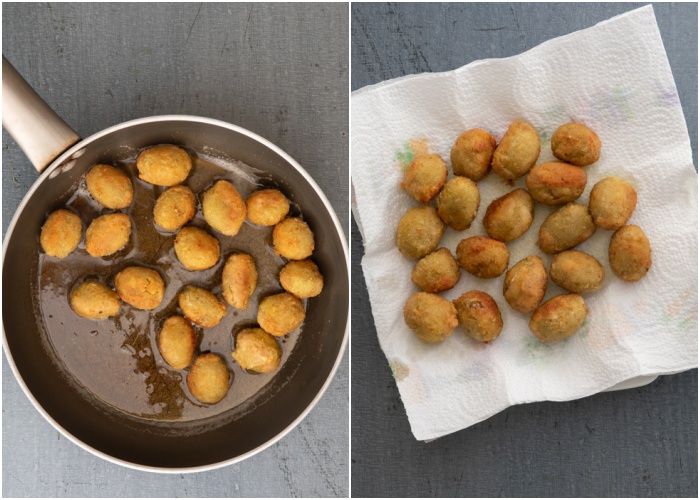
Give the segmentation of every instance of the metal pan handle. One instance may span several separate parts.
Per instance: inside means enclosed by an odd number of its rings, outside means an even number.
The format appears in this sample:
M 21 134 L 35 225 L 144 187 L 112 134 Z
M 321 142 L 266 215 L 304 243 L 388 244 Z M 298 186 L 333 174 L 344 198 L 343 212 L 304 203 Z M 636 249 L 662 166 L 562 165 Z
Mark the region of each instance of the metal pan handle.
M 56 158 L 74 144 L 80 141 L 80 137 L 51 109 L 23 78 L 3 55 L 2 60 L 2 125 L 14 139 L 37 170 L 41 172 Z

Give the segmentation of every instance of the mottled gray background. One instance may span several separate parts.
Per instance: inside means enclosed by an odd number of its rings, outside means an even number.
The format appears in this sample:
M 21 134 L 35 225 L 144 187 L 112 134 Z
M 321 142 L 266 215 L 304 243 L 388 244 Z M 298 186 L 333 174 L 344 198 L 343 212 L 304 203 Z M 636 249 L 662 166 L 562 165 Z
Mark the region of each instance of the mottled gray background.
M 3 52 L 36 90 L 83 138 L 125 120 L 160 114 L 191 114 L 220 119 L 247 128 L 279 145 L 310 172 L 332 203 L 344 228 L 348 226 L 348 4 L 42 4 L 2 4 Z M 3 356 L 3 447 L 3 496 L 19 497 L 182 496 L 233 497 L 348 496 L 348 420 L 349 370 L 347 352 L 339 371 L 324 397 L 303 423 L 277 444 L 242 463 L 205 473 L 168 476 L 129 470 L 92 456 L 65 439 L 42 418 L 21 391 Z M 2 224 L 3 235 L 18 204 L 38 175 L 3 129 Z
M 516 497 L 619 496 L 697 496 L 698 447 L 697 370 L 662 378 L 643 388 L 598 395 L 566 403 L 545 402 L 512 407 L 477 425 L 428 444 L 415 441 L 387 361 L 379 348 L 360 262 L 363 254 L 362 241 L 354 221 L 352 225 L 352 384 L 351 455 L 353 496 L 512 496 Z M 513 56 L 552 38 L 581 29 L 644 4 L 353 4 L 351 18 L 352 89 L 413 73 L 451 70 L 478 59 Z M 654 8 L 687 121 L 697 170 L 697 4 L 654 4 Z

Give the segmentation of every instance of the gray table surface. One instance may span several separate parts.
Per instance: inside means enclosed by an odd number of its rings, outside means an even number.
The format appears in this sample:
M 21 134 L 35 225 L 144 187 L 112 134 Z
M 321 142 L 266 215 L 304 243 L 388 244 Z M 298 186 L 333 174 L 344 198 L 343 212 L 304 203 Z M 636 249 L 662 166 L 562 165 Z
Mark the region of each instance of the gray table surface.
M 126 120 L 158 114 L 192 114 L 220 119 L 247 128 L 277 144 L 307 169 L 328 196 L 344 228 L 348 226 L 348 8 L 346 4 L 2 4 L 3 52 L 56 112 L 83 137 Z M 347 352 L 338 373 L 320 403 L 296 429 L 272 447 L 241 463 L 205 473 L 178 475 L 162 475 L 131 470 L 98 459 L 65 439 L 39 415 L 19 387 L 4 356 L 2 370 L 3 496 L 17 497 L 186 496 L 226 497 L 348 496 L 349 486 L 349 447 L 348 426 L 349 366 Z M 14 142 L 3 129 L 2 222 L 3 235 L 16 208 L 37 175 Z
M 632 390 L 601 394 L 576 401 L 561 403 L 546 402 L 513 407 L 475 426 L 427 444 L 413 439 L 399 394 L 384 355 L 379 348 L 360 262 L 363 254 L 362 239 L 353 220 L 352 229 L 352 365 L 351 456 L 353 496 L 533 496 L 554 497 L 577 496 L 697 496 L 698 430 L 697 370 L 660 378 L 650 385 Z M 352 4 L 351 19 L 352 89 L 408 74 L 451 70 L 478 59 L 516 55 L 547 40 L 589 26 L 638 6 L 631 4 L 522 4 Z M 697 4 L 658 4 L 654 8 L 687 121 L 697 170 Z

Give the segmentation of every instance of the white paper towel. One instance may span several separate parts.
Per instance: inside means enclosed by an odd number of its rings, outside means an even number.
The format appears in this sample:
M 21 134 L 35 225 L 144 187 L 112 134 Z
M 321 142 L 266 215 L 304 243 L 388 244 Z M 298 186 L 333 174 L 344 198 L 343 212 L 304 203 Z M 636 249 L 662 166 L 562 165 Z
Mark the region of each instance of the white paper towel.
M 542 400 L 563 401 L 590 395 L 637 376 L 672 373 L 697 367 L 697 175 L 694 170 L 689 139 L 676 88 L 651 6 L 644 7 L 575 33 L 549 41 L 516 57 L 477 61 L 451 72 L 417 75 L 391 80 L 352 93 L 352 178 L 356 207 L 365 243 L 363 267 L 380 344 L 392 368 L 415 438 L 425 440 L 440 437 L 482 421 L 511 405 Z M 589 314 L 583 326 L 572 338 L 549 344 L 542 344 L 528 329 L 529 317 L 511 309 L 502 296 L 503 277 L 483 281 L 464 272 L 458 285 L 442 295 L 451 301 L 472 288 L 490 293 L 499 305 L 505 326 L 500 337 L 486 346 L 471 340 L 458 328 L 450 338 L 438 345 L 423 344 L 404 324 L 403 304 L 416 289 L 409 278 L 415 262 L 402 257 L 395 244 L 395 230 L 402 215 L 417 203 L 400 189 L 403 171 L 415 154 L 427 151 L 440 154 L 449 165 L 450 149 L 460 132 L 476 127 L 488 129 L 499 141 L 511 120 L 529 121 L 540 133 L 543 151 L 537 163 L 553 160 L 549 139 L 558 126 L 571 120 L 585 123 L 598 133 L 602 142 L 601 160 L 586 169 L 589 181 L 580 202 L 587 204 L 591 187 L 605 176 L 618 176 L 630 182 L 638 192 L 638 205 L 629 223 L 642 226 L 651 243 L 653 264 L 647 276 L 639 283 L 626 283 L 613 276 L 608 263 L 607 248 L 612 232 L 601 229 L 578 249 L 592 254 L 606 267 L 606 280 L 600 291 L 585 296 Z M 511 186 L 491 172 L 479 185 L 482 206 L 471 228 L 461 233 L 447 228 L 440 244 L 454 252 L 461 238 L 486 234 L 481 221 L 490 201 L 517 187 L 524 187 L 524 177 Z M 524 236 L 509 244 L 511 266 L 529 254 L 540 255 L 548 268 L 552 257 L 541 253 L 535 244 L 539 227 L 552 208 L 536 204 L 534 224 Z M 545 300 L 564 291 L 550 281 Z

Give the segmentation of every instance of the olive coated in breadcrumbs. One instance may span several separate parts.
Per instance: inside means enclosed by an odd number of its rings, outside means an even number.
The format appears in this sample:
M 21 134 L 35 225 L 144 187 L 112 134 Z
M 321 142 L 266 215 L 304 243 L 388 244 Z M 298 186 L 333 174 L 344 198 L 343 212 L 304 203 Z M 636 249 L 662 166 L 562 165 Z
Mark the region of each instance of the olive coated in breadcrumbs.
M 320 294 L 323 288 L 324 282 L 323 277 L 315 263 L 309 259 L 301 261 L 291 261 L 286 264 L 280 272 L 280 283 L 285 290 L 299 298 L 307 298 L 314 297 Z
M 453 302 L 456 308 L 459 324 L 466 334 L 473 339 L 482 342 L 488 342 L 495 339 L 501 334 L 503 327 L 503 321 L 497 304 L 489 294 L 479 291 L 471 291 L 462 295 Z
M 408 210 L 401 219 L 397 228 L 397 234 L 396 239 L 398 248 L 402 255 L 410 259 L 418 259 L 423 257 L 430 253 L 437 248 L 444 231 L 444 223 L 440 218 L 436 209 L 431 206 L 420 206 Z
M 605 269 L 595 257 L 580 251 L 574 250 L 567 250 L 553 256 L 550 268 L 550 276 L 555 283 L 562 288 L 570 292 L 580 294 L 597 291 L 602 285 L 605 277 Z
M 139 178 L 148 183 L 160 186 L 173 186 L 184 182 L 189 174 L 192 167 L 192 163 L 191 159 L 185 150 L 177 146 L 171 145 L 160 145 L 145 149 L 138 155 L 136 165 L 139 172 Z
M 546 342 L 560 340 L 571 336 L 582 326 L 587 314 L 587 309 L 583 298 L 577 294 L 556 295 L 544 303 L 535 311 L 531 317 L 529 324 L 530 329 L 542 342 Z
M 447 248 L 440 248 L 421 259 L 416 263 L 411 276 L 411 280 L 417 287 L 426 292 L 437 293 L 453 288 L 459 280 L 461 273 L 457 262 L 451 253 Z
M 305 318 L 305 313 L 304 306 L 301 300 L 286 292 L 265 297 L 260 303 L 258 310 L 257 321 L 262 328 L 269 333 L 275 336 L 282 336 L 291 332 L 300 326 L 303 322 Z
M 222 294 L 227 303 L 235 308 L 243 310 L 248 308 L 250 298 L 254 292 L 257 285 L 258 275 L 255 263 L 253 259 L 250 255 L 243 253 L 238 253 L 230 256 L 227 260 L 222 273 Z
M 181 229 L 176 236 L 174 242 L 174 249 L 177 257 L 184 267 L 192 271 L 208 269 L 212 267 L 218 262 L 220 255 L 220 246 L 218 240 L 204 230 L 193 226 L 188 226 Z
M 94 257 L 104 257 L 115 253 L 121 249 L 128 243 L 131 233 L 131 222 L 128 216 L 122 213 L 112 213 L 99 216 L 91 222 L 86 232 L 86 242 L 85 247 L 87 252 Z
M 158 345 L 160 353 L 166 363 L 175 369 L 183 369 L 189 366 L 194 355 L 197 345 L 197 338 L 194 330 L 190 322 L 179 316 L 171 316 L 164 322 L 158 337 Z
M 582 167 L 589 165 L 595 162 L 599 159 L 601 147 L 601 142 L 597 134 L 583 124 L 573 122 L 562 125 L 556 130 L 552 136 L 551 143 L 552 151 L 555 157 L 570 164 Z
M 181 228 L 194 217 L 196 210 L 196 204 L 195 195 L 189 187 L 183 185 L 179 185 L 170 188 L 163 192 L 157 199 L 153 210 L 154 222 L 160 227 L 169 231 L 173 231 Z
M 447 176 L 447 168 L 444 162 L 440 156 L 436 154 L 425 154 L 416 156 L 406 169 L 401 187 L 412 197 L 421 203 L 426 204 L 430 202 L 440 191 L 445 183 Z
M 207 223 L 214 229 L 228 236 L 235 236 L 239 231 L 246 217 L 246 204 L 238 191 L 232 183 L 224 180 L 219 180 L 210 189 L 205 192 L 202 198 L 202 213 Z
M 178 295 L 178 304 L 185 317 L 197 325 L 207 328 L 216 326 L 222 319 L 226 313 L 226 304 L 218 300 L 216 296 L 210 292 L 200 287 L 189 285 L 184 288 Z
M 490 237 L 499 241 L 506 242 L 512 241 L 520 237 L 528 230 L 532 223 L 534 218 L 534 201 L 528 192 L 521 187 L 503 196 L 492 201 L 487 208 L 483 223 L 486 230 Z
M 213 353 L 206 353 L 197 357 L 191 367 L 187 377 L 187 385 L 191 394 L 202 403 L 209 404 L 217 403 L 225 397 L 229 388 L 230 373 L 221 357 Z
M 136 266 L 132 266 L 124 269 L 117 274 L 114 279 L 116 290 L 122 300 L 136 308 L 144 310 L 150 310 L 159 306 L 163 299 L 165 286 L 162 278 L 158 272 L 152 269 Z
M 579 198 L 584 191 L 587 183 L 587 175 L 582 168 L 560 162 L 547 162 L 535 166 L 528 174 L 526 178 L 526 184 L 531 196 L 535 201 L 547 205 L 557 205 L 571 202 Z
M 610 265 L 613 272 L 616 276 L 625 281 L 634 282 L 641 280 L 648 272 L 652 264 L 651 249 L 649 241 L 645 233 L 639 226 L 633 225 L 628 225 L 621 228 L 616 231 L 611 238 L 608 251 Z
M 120 170 L 110 165 L 99 164 L 92 167 L 85 177 L 86 183 L 88 190 L 95 200 L 106 208 L 113 209 L 122 209 L 127 207 L 132 203 L 134 191 L 132 183 L 128 176 Z
M 437 204 L 438 214 L 443 221 L 452 228 L 457 231 L 463 231 L 469 228 L 477 214 L 480 202 L 480 194 L 477 186 L 475 182 L 465 177 L 455 177 L 446 183 L 440 192 L 437 197 Z
M 476 182 L 482 180 L 489 172 L 493 155 L 496 148 L 496 142 L 493 136 L 485 130 L 478 128 L 474 128 L 466 131 L 459 136 L 451 150 L 450 158 L 455 176 L 465 176 Z
M 480 236 L 476 236 L 461 240 L 456 249 L 457 259 L 460 266 L 474 276 L 485 279 L 498 277 L 505 271 L 508 265 L 510 254 L 506 245 L 502 242 L 493 239 Z
M 314 237 L 313 233 L 306 222 L 296 217 L 290 217 L 281 221 L 274 227 L 272 235 L 273 245 L 276 254 L 291 260 L 302 260 L 311 256 L 315 247 Z
M 596 227 L 587 206 L 573 202 L 565 205 L 549 215 L 543 223 L 539 231 L 537 244 L 544 253 L 553 254 L 569 249 L 585 241 L 595 233 Z
M 118 294 L 102 283 L 91 281 L 81 283 L 72 290 L 70 294 L 70 303 L 71 307 L 75 313 L 82 317 L 90 319 L 102 319 L 113 316 L 116 316 L 120 308 L 120 303 Z
M 245 370 L 260 373 L 269 373 L 278 369 L 281 362 L 281 349 L 275 337 L 266 332 L 260 328 L 249 328 L 241 331 L 236 335 L 235 345 L 235 349 L 232 353 L 233 359 Z
M 503 293 L 504 297 L 510 306 L 517 311 L 526 314 L 532 313 L 541 303 L 546 293 L 548 280 L 547 271 L 541 258 L 537 256 L 531 255 L 521 260 L 508 270 L 505 276 L 503 288 Z
M 516 120 L 509 125 L 508 129 L 494 152 L 492 163 L 492 167 L 495 173 L 506 180 L 516 179 L 528 173 L 535 164 L 540 154 L 540 141 L 538 133 L 530 124 Z
M 415 292 L 407 301 L 404 307 L 404 320 L 408 327 L 423 341 L 429 343 L 435 343 L 443 341 L 451 335 L 458 324 L 457 312 L 453 303 L 436 294 L 423 292 Z
M 42 248 L 46 254 L 53 257 L 64 258 L 74 251 L 80 242 L 82 235 L 82 223 L 79 217 L 74 213 L 64 209 L 59 209 L 50 214 L 46 221 L 41 228 L 40 241 Z
M 273 226 L 283 220 L 288 214 L 290 207 L 289 202 L 282 192 L 276 189 L 266 189 L 257 191 L 248 196 L 246 203 L 248 219 L 254 224 L 261 226 Z
M 590 195 L 589 208 L 594 221 L 597 226 L 609 230 L 615 230 L 625 225 L 631 217 L 635 209 L 637 201 L 637 194 L 634 188 L 627 182 L 621 179 L 614 177 L 607 177 L 595 184 L 591 191 Z

